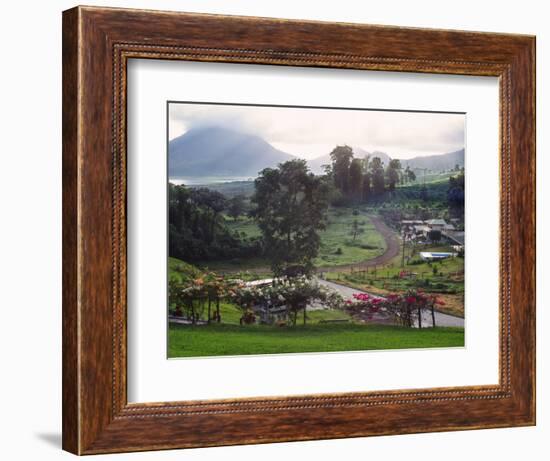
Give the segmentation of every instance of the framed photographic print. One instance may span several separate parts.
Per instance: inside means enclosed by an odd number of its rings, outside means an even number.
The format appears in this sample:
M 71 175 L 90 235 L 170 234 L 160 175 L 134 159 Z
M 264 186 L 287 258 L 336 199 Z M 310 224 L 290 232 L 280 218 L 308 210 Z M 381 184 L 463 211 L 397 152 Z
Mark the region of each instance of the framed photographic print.
M 63 13 L 63 447 L 71 453 L 85 454 L 530 425 L 535 424 L 535 39 L 527 36 L 86 7 L 77 7 Z

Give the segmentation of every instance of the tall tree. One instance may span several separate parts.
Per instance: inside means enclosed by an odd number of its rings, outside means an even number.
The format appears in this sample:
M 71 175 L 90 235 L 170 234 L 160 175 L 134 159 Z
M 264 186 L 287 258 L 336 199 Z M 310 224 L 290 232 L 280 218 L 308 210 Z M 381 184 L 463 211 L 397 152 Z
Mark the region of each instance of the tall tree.
M 330 154 L 332 162 L 332 172 L 335 186 L 342 191 L 343 194 L 347 196 L 349 193 L 350 167 L 353 157 L 353 152 L 350 146 L 345 145 L 343 146 L 336 146 Z
M 354 218 L 351 225 L 351 230 L 352 240 L 355 242 L 357 236 L 361 231 L 361 229 L 358 221 L 357 218 Z
M 220 192 L 208 189 L 209 188 L 199 188 L 197 189 L 191 189 L 190 199 L 197 207 L 201 209 L 208 223 L 209 224 L 202 229 L 205 233 L 207 243 L 212 243 L 216 237 L 216 228 L 220 223 L 220 213 L 226 208 L 227 204 L 226 198 Z
M 400 178 L 401 169 L 402 169 L 401 165 L 400 160 L 396 159 L 392 159 L 389 163 L 386 170 L 386 174 L 388 183 L 388 188 L 391 192 L 395 190 L 395 185 L 399 182 Z
M 454 217 L 459 218 L 464 217 L 465 189 L 465 181 L 464 172 L 460 172 L 456 177 L 451 176 L 449 179 L 449 188 L 447 192 L 447 202 L 448 200 L 450 214 Z
M 309 275 L 313 269 L 313 260 L 318 254 L 320 243 L 320 231 L 325 228 L 326 213 L 328 208 L 329 186 L 324 179 L 309 172 L 305 160 L 292 160 L 281 164 L 276 169 L 268 168 L 261 171 L 255 182 L 255 192 L 252 199 L 256 206 L 254 213 L 263 237 L 267 255 L 270 259 L 273 272 L 278 276 Z
M 238 217 L 244 214 L 246 208 L 245 205 L 245 199 L 243 195 L 236 195 L 228 201 L 228 207 L 227 211 L 228 215 L 232 217 L 236 221 Z
M 465 178 L 463 173 L 460 173 L 456 176 L 451 176 L 449 179 L 449 188 L 447 192 L 447 197 L 450 207 L 464 207 L 464 190 Z
M 440 230 L 434 230 L 436 229 L 428 231 L 427 236 L 432 242 L 438 242 L 441 240 L 442 236 L 442 234 Z
M 409 165 L 408 164 L 405 170 L 403 175 L 405 178 L 407 183 L 410 182 L 414 182 L 416 179 L 416 175 Z
M 363 179 L 363 163 L 361 159 L 354 158 L 351 162 L 349 170 L 349 196 L 354 200 L 360 200 L 362 195 Z
M 362 196 L 362 200 L 366 202 L 369 198 L 371 194 L 371 175 L 368 171 L 363 175 Z
M 383 163 L 379 157 L 374 157 L 370 163 L 369 168 L 371 173 L 372 189 L 373 193 L 378 195 L 383 193 L 385 189 L 384 180 L 384 170 Z
M 370 164 L 370 158 L 371 158 L 370 154 L 366 154 L 362 162 L 363 172 L 362 195 L 362 201 L 367 202 L 371 194 L 371 175 L 369 166 Z

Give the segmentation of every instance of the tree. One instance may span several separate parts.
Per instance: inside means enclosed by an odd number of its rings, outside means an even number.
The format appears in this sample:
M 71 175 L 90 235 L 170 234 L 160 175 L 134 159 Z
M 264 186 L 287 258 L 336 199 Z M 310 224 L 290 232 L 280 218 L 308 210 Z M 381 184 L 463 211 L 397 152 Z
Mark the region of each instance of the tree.
M 371 194 L 371 176 L 369 172 L 365 173 L 363 177 L 362 194 L 362 200 L 366 202 L 369 198 Z
M 353 157 L 353 152 L 350 146 L 345 145 L 343 146 L 336 146 L 330 154 L 332 162 L 332 173 L 335 186 L 346 196 L 349 194 L 350 167 Z
M 420 189 L 420 198 L 425 202 L 427 202 L 429 197 L 428 190 L 424 183 Z
M 396 183 L 398 183 L 400 178 L 401 169 L 401 165 L 400 160 L 396 159 L 391 159 L 386 170 L 386 174 L 388 182 L 388 187 L 390 191 L 394 191 Z
M 442 234 L 440 230 L 430 230 L 429 232 L 428 230 L 427 237 L 433 242 L 438 242 L 441 240 Z
M 238 195 L 229 200 L 228 207 L 228 215 L 232 217 L 236 221 L 245 211 L 245 205 L 244 196 Z
M 416 175 L 409 165 L 408 164 L 405 170 L 403 175 L 405 179 L 405 182 L 414 182 L 416 179 Z
M 352 223 L 351 228 L 352 239 L 355 243 L 356 238 L 359 233 L 361 233 L 361 229 L 358 220 L 355 218 Z
M 383 163 L 379 157 L 374 157 L 370 163 L 371 179 L 372 183 L 372 187 L 373 193 L 378 195 L 383 193 L 385 191 L 384 180 L 384 172 Z
M 255 237 L 248 238 L 240 236 L 227 227 L 221 213 L 227 206 L 227 200 L 219 193 L 205 188 L 197 189 L 191 189 L 182 185 L 178 186 L 169 184 L 169 208 L 168 212 L 169 226 L 169 255 L 190 262 L 226 258 L 246 257 L 259 254 L 262 250 L 260 238 Z
M 360 200 L 362 196 L 363 180 L 363 173 L 362 160 L 354 158 L 351 162 L 349 170 L 349 194 L 352 199 L 356 200 Z
M 447 200 L 449 207 L 449 215 L 462 221 L 463 221 L 464 217 L 465 191 L 465 180 L 463 168 L 455 177 L 451 176 L 449 179 L 449 187 L 447 191 Z
M 449 188 L 447 192 L 447 198 L 449 206 L 457 208 L 464 207 L 464 185 L 465 181 L 464 174 L 460 173 L 455 177 L 451 176 L 449 179 Z
M 370 164 L 370 158 L 371 158 L 370 154 L 366 154 L 362 162 L 363 172 L 362 195 L 362 201 L 366 202 L 369 198 L 371 194 L 371 175 L 369 166 Z
M 200 188 L 196 189 L 191 189 L 190 196 L 190 201 L 194 203 L 197 207 L 201 208 L 207 223 L 202 229 L 205 234 L 205 239 L 209 244 L 213 243 L 217 235 L 215 227 L 220 223 L 220 213 L 226 208 L 227 204 L 226 198 L 219 192 L 205 188 Z
M 253 214 L 262 233 L 267 255 L 270 259 L 273 272 L 277 276 L 309 275 L 313 269 L 313 260 L 318 254 L 320 243 L 319 231 L 324 229 L 330 188 L 325 179 L 310 172 L 305 161 L 296 159 L 281 164 L 276 168 L 267 168 L 260 172 L 259 176 L 255 181 L 255 191 L 252 200 L 256 205 Z

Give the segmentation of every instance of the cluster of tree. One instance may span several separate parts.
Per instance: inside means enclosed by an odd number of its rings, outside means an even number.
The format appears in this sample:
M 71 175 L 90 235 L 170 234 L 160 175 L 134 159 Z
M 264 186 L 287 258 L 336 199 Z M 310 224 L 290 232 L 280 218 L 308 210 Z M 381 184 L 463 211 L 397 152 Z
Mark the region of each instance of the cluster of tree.
M 225 224 L 224 212 L 235 219 L 245 212 L 245 203 L 243 197 L 236 197 L 228 199 L 220 193 L 206 188 L 188 188 L 182 185 L 178 186 L 170 184 L 169 189 L 169 255 L 191 262 L 212 259 L 245 257 L 255 255 L 262 251 L 261 239 L 243 238 L 230 231 Z
M 251 200 L 254 208 L 249 210 L 245 199 L 241 196 L 227 198 L 219 192 L 205 188 L 190 188 L 169 184 L 169 255 L 190 262 L 264 255 L 269 258 L 274 275 L 292 277 L 311 274 L 314 268 L 313 261 L 318 253 L 321 241 L 319 232 L 325 228 L 330 194 L 332 185 L 326 176 L 315 176 L 308 168 L 305 160 L 292 160 L 281 164 L 276 168 L 265 168 L 255 181 L 255 191 Z M 229 230 L 225 216 L 237 219 L 245 213 L 254 218 L 262 234 L 260 238 L 248 238 Z
M 351 146 L 336 146 L 330 154 L 332 164 L 326 167 L 326 175 L 332 178 L 334 186 L 339 195 L 333 202 L 337 204 L 364 202 L 368 201 L 369 197 L 380 195 L 387 191 L 395 190 L 396 185 L 416 181 L 416 176 L 413 170 L 407 166 L 404 170 L 399 159 L 391 159 L 386 167 L 380 157 L 355 158 Z

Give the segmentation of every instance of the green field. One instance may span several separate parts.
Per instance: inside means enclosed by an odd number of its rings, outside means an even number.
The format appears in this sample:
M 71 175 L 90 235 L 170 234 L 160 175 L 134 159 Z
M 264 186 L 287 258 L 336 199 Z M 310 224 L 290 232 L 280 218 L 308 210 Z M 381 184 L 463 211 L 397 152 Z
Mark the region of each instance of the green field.
M 320 324 L 298 325 L 294 327 L 283 327 L 258 325 L 244 326 L 221 324 L 214 324 L 206 326 L 191 326 L 169 325 L 169 347 L 168 354 L 169 358 L 182 357 L 221 356 L 266 354 L 349 351 L 392 349 L 447 347 L 464 347 L 464 328 L 427 328 L 419 330 L 410 328 L 378 325 L 361 325 L 350 323 L 343 324 Z
M 401 267 L 401 254 L 387 265 L 376 269 L 372 268 L 365 270 L 344 270 L 324 273 L 326 279 L 343 285 L 383 296 L 393 292 L 402 292 L 412 289 L 421 289 L 428 293 L 437 295 L 445 304 L 437 309 L 448 314 L 464 317 L 464 258 L 456 257 L 434 262 L 421 261 L 418 255 L 418 251 L 454 251 L 451 247 L 440 245 L 418 246 L 410 261 L 414 263 Z M 410 255 L 411 251 L 408 247 L 405 254 Z M 400 273 L 406 271 L 406 276 L 400 277 Z
M 416 254 L 411 260 L 414 264 L 406 264 L 401 268 L 400 257 L 395 258 L 393 264 L 375 270 L 361 271 L 329 272 L 324 275 L 329 280 L 343 282 L 352 282 L 344 284 L 360 289 L 367 290 L 372 287 L 396 291 L 403 291 L 413 288 L 422 288 L 432 293 L 453 294 L 464 294 L 464 258 L 458 257 L 449 258 L 435 262 L 423 262 Z M 455 251 L 451 248 L 443 246 L 426 246 L 417 251 Z M 399 274 L 404 271 L 408 274 L 404 277 L 399 277 Z M 411 253 L 407 249 L 407 254 Z
M 315 262 L 316 267 L 323 267 L 350 264 L 372 259 L 384 253 L 386 246 L 383 236 L 376 230 L 366 212 L 361 209 L 356 209 L 357 215 L 353 215 L 353 210 L 349 208 L 333 208 L 329 209 L 327 227 L 321 234 L 321 248 Z M 358 222 L 360 232 L 354 240 L 351 232 L 354 219 Z
M 382 194 L 370 196 L 367 206 L 374 211 L 380 208 L 384 208 L 406 210 L 412 210 L 418 208 L 426 208 L 432 210 L 444 210 L 448 208 L 447 201 L 448 178 L 443 179 L 438 178 L 424 184 L 418 181 L 412 184 L 401 185 L 391 192 L 387 191 Z
M 314 260 L 316 267 L 326 267 L 340 265 L 351 264 L 371 259 L 383 254 L 386 248 L 384 238 L 374 227 L 369 216 L 365 210 L 358 208 L 354 216 L 352 208 L 330 208 L 328 212 L 326 229 L 321 232 L 321 245 L 318 257 Z M 254 271 L 263 274 L 268 273 L 269 263 L 265 258 L 250 258 L 219 261 L 206 261 L 198 264 L 202 267 L 207 267 L 212 270 L 223 272 L 239 269 Z M 226 226 L 243 237 L 259 237 L 261 233 L 255 222 L 251 218 L 241 217 L 237 220 L 226 218 Z M 354 240 L 352 233 L 352 227 L 354 219 L 358 221 L 359 231 Z

